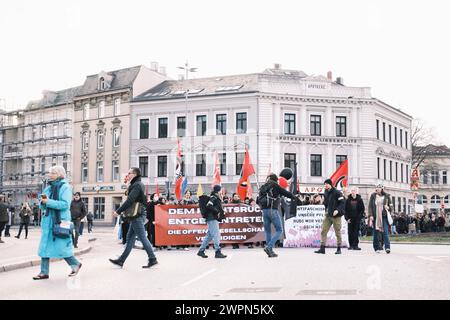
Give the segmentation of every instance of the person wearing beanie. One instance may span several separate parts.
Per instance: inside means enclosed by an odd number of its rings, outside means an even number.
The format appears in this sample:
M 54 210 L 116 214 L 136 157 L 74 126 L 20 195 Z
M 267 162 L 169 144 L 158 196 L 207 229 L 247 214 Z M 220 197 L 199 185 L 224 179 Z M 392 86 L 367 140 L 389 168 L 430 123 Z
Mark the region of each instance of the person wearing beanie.
M 324 183 L 325 187 L 325 197 L 324 201 L 325 211 L 325 216 L 322 224 L 321 241 L 321 245 L 319 250 L 314 252 L 320 254 L 325 254 L 325 250 L 328 232 L 333 225 L 335 232 L 337 240 L 337 249 L 336 254 L 341 254 L 342 237 L 341 232 L 341 218 L 344 214 L 345 208 L 345 200 L 343 194 L 338 190 L 334 188 L 331 179 L 326 179 Z
M 222 204 L 221 187 L 220 185 L 214 185 L 208 202 L 206 205 L 207 210 L 207 214 L 206 221 L 208 226 L 208 230 L 206 235 L 198 252 L 197 255 L 203 258 L 209 258 L 205 253 L 206 248 L 211 240 L 213 240 L 215 253 L 215 258 L 226 258 L 226 255 L 222 254 L 220 244 L 220 234 L 219 223 L 225 218 L 224 211 Z

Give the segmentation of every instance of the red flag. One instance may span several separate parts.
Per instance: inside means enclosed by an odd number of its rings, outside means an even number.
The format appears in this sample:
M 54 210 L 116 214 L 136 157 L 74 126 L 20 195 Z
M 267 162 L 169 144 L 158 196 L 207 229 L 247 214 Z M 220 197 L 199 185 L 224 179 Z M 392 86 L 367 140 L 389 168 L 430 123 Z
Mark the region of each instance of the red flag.
M 248 179 L 247 184 L 247 196 L 248 198 L 252 198 L 253 195 L 252 190 L 252 186 L 250 180 L 251 179 Z
M 246 197 L 248 190 L 248 186 L 249 178 L 252 174 L 256 174 L 253 166 L 251 162 L 248 150 L 246 150 L 244 161 L 239 182 L 237 188 L 237 192 L 242 201 Z
M 219 163 L 218 154 L 216 150 L 214 157 L 215 157 L 214 171 L 213 176 L 213 185 L 221 185 L 221 176 Z
M 336 171 L 330 178 L 332 181 L 333 185 L 335 188 L 343 190 L 348 184 L 348 159 L 346 159 L 339 167 Z

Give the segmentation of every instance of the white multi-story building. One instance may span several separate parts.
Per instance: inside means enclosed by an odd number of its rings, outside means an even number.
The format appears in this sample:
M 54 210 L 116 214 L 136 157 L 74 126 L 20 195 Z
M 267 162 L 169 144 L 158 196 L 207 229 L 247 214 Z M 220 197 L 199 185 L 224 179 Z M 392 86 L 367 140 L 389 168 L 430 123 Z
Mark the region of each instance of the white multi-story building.
M 278 65 L 261 73 L 177 81 L 166 81 L 154 87 L 135 98 L 131 104 L 130 147 L 130 165 L 140 167 L 153 193 L 156 183 L 163 187 L 166 181 L 174 181 L 177 145 L 178 138 L 183 150 L 185 169 L 191 191 L 195 189 L 200 182 L 207 191 L 212 182 L 214 153 L 218 153 L 222 175 L 222 183 L 229 193 L 235 191 L 246 148 L 257 173 L 251 180 L 256 193 L 256 182 L 263 183 L 269 170 L 278 173 L 285 167 L 293 167 L 297 161 L 301 187 L 321 186 L 345 159 L 349 159 L 349 184 L 359 186 L 361 193 L 366 202 L 377 183 L 383 183 L 394 200 L 396 211 L 409 211 L 412 204 L 409 183 L 411 161 L 411 148 L 410 137 L 412 117 L 405 113 L 371 96 L 370 88 L 346 87 L 340 78 L 333 82 L 331 73 L 326 76 L 309 76 L 300 71 L 282 69 Z
M 423 148 L 425 151 L 423 163 L 419 166 L 420 172 L 420 181 L 417 200 L 418 204 L 423 204 L 424 209 L 430 212 L 436 213 L 443 209 L 447 212 L 450 212 L 450 186 L 449 182 L 450 164 L 450 149 L 444 145 L 440 146 L 429 145 Z

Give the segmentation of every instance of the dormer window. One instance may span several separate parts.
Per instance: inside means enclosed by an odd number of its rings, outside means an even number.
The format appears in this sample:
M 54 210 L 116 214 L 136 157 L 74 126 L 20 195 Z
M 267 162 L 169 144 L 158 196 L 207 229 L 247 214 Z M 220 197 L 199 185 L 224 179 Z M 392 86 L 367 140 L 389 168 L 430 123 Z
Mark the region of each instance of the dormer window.
M 106 87 L 105 78 L 103 77 L 102 76 L 99 80 L 99 90 L 102 91 L 106 89 Z

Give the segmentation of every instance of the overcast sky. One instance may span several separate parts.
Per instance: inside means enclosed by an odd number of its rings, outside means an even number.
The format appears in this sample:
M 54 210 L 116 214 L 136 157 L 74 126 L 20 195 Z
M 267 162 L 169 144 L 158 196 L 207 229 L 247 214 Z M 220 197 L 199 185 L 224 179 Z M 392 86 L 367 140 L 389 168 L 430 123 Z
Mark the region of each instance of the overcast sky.
M 309 74 L 324 74 L 331 69 L 334 77 L 341 76 L 347 86 L 370 86 L 374 96 L 426 122 L 430 127 L 434 127 L 440 141 L 450 146 L 450 114 L 448 101 L 450 68 L 450 3 L 445 0 L 412 1 L 312 0 L 303 1 L 227 0 L 102 1 L 42 0 L 37 1 L 1 0 L 0 5 L 0 100 L 0 104 L 23 106 L 30 100 L 40 98 L 42 90 L 58 90 L 82 84 L 87 75 L 143 64 L 149 66 L 151 61 L 157 61 L 167 68 L 168 75 L 176 79 L 180 72 L 175 68 L 189 59 L 190 65 L 200 68 L 197 77 L 260 72 L 278 62 L 285 68 L 302 70 Z

